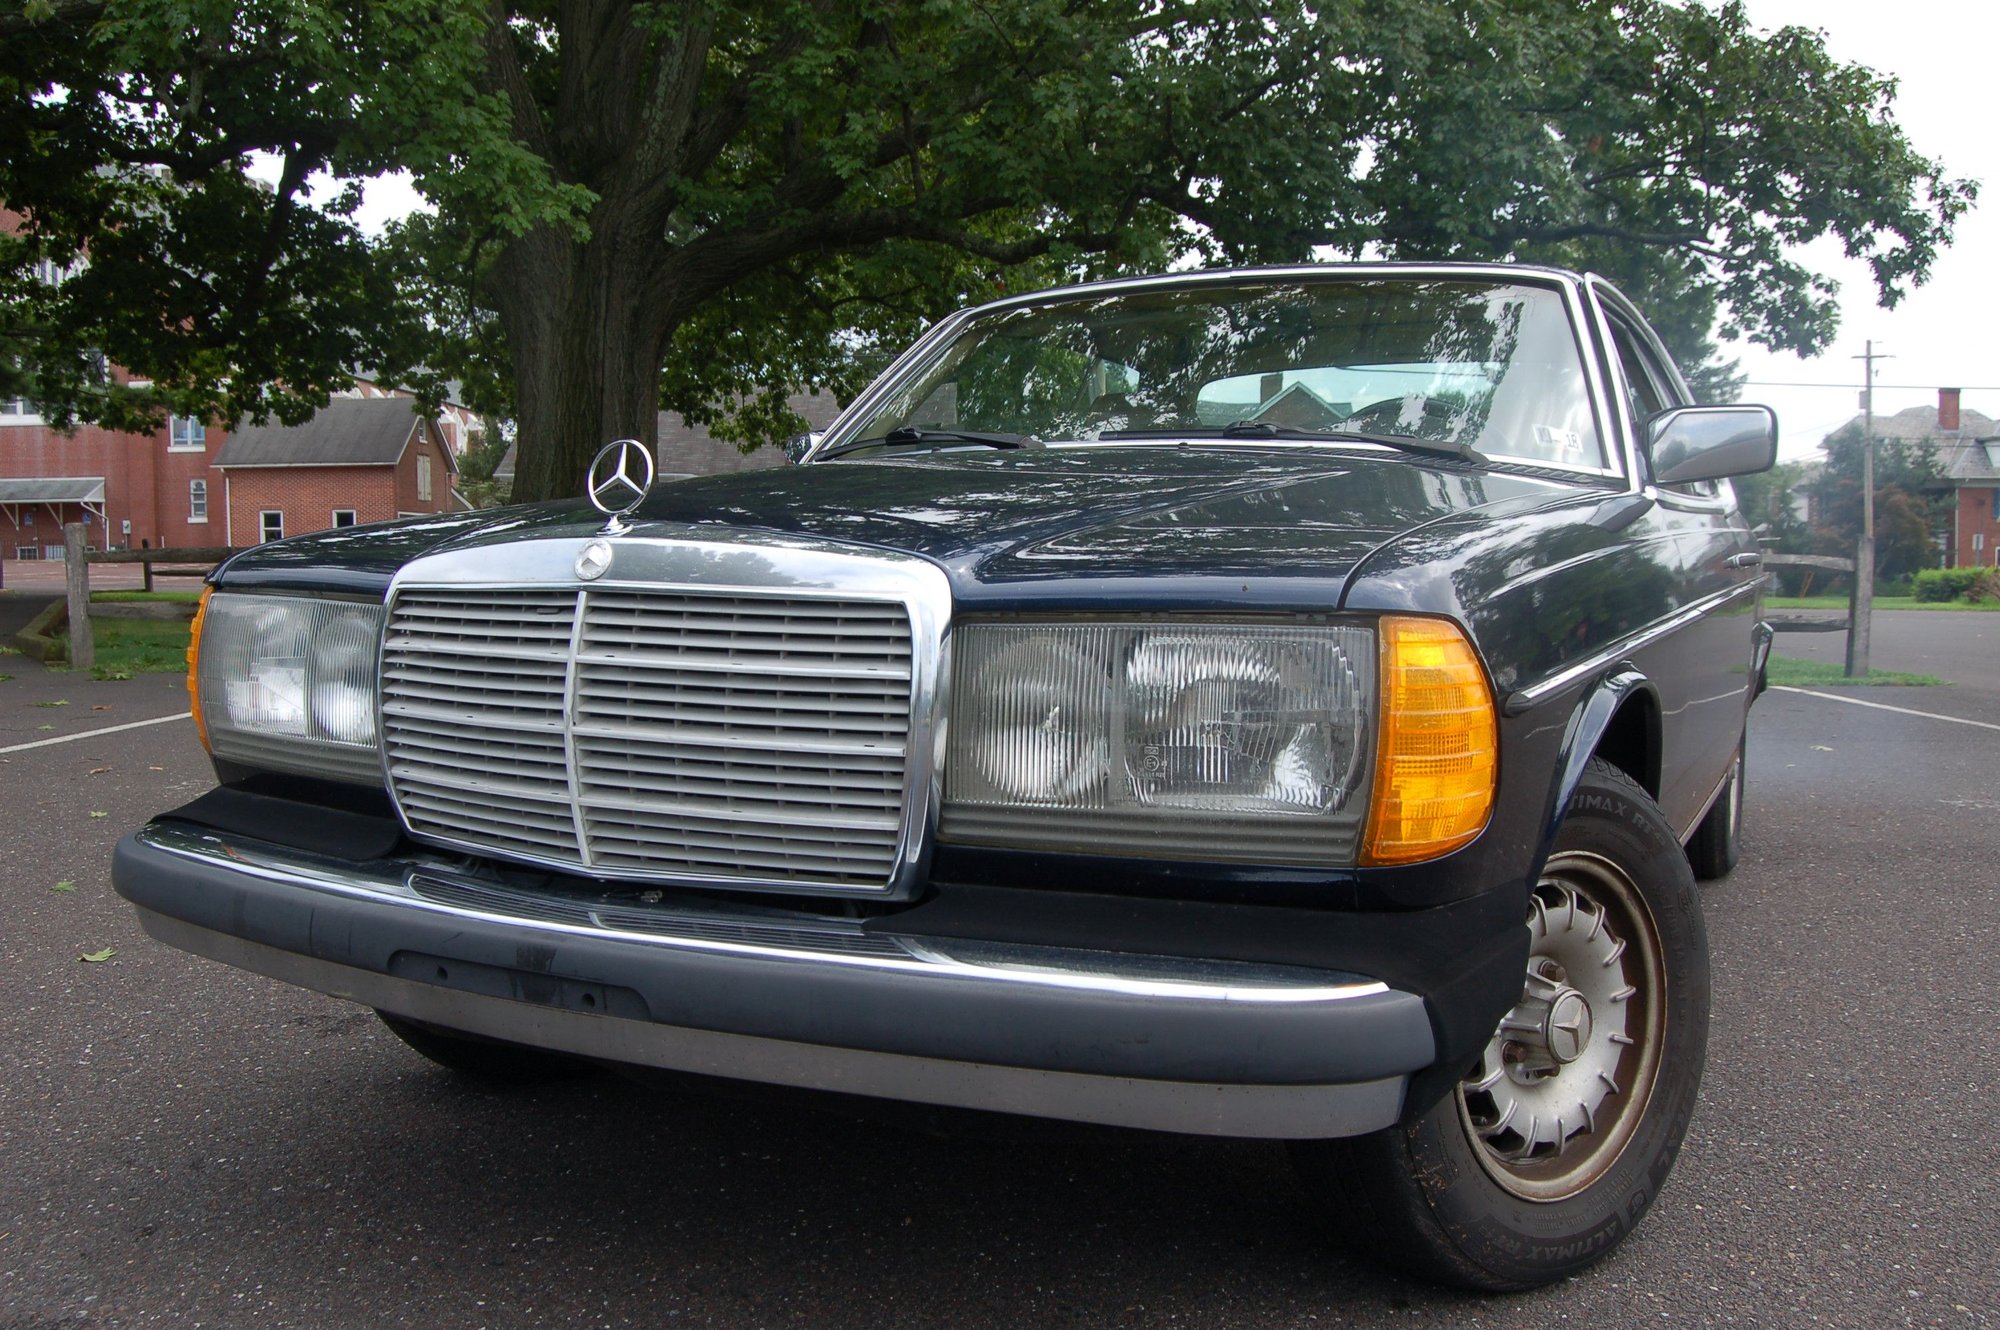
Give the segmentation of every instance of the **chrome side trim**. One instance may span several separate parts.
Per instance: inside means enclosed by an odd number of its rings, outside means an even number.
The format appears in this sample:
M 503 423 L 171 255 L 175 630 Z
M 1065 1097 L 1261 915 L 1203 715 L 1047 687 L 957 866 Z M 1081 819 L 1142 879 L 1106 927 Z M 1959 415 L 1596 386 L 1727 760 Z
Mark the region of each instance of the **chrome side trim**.
M 1752 581 L 1716 592 L 1691 603 L 1672 615 L 1613 643 L 1532 685 L 1517 689 L 1508 695 L 1502 707 L 1503 715 L 1518 715 L 1730 603 L 1757 594 L 1761 583 Z
M 904 939 L 885 933 L 863 933 L 854 921 L 820 917 L 802 922 L 799 943 L 730 941 L 692 927 L 680 933 L 617 926 L 615 905 L 587 907 L 589 923 L 542 918 L 453 904 L 428 897 L 414 884 L 418 878 L 452 878 L 457 871 L 447 863 L 382 861 L 370 867 L 230 839 L 190 827 L 155 822 L 137 834 L 141 843 L 152 849 L 217 869 L 296 887 L 458 918 L 675 950 L 726 954 L 805 965 L 850 967 L 928 977 L 1168 999 L 1245 1004 L 1317 1005 L 1373 996 L 1391 991 L 1384 983 L 1361 976 L 1319 971 L 1292 971 L 1293 978 L 1277 974 L 1278 967 L 1208 961 L 1182 961 L 1187 978 L 1162 976 L 1162 967 L 1178 964 L 1169 958 L 982 943 L 965 945 L 978 959 L 955 956 L 951 940 Z M 861 944 L 850 951 L 829 950 L 823 939 L 844 928 Z M 774 929 L 770 914 L 736 915 L 746 926 Z M 1242 973 L 1233 981 L 1223 978 L 1232 968 Z
M 1187 1134 L 1276 1139 L 1314 1139 L 1363 1134 L 1391 1126 L 1400 1115 L 1407 1079 L 1401 1076 L 1337 1085 L 1249 1085 L 1164 1081 L 939 1060 L 903 1054 L 824 1046 L 594 1015 L 445 988 L 322 961 L 236 938 L 140 908 L 139 918 L 147 933 L 167 945 L 363 1005 L 470 1033 L 611 1061 L 806 1088 Z

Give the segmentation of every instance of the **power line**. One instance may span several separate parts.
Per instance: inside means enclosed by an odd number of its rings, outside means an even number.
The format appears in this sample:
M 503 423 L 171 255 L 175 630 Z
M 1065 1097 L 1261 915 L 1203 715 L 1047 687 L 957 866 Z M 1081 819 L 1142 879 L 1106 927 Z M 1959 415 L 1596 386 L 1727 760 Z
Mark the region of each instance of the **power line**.
M 1837 389 L 1848 392 L 1859 392 L 1859 385 L 1851 382 L 1843 383 L 1745 380 L 1743 386 Z M 1978 392 L 1985 391 L 2000 391 L 2000 385 L 1902 384 L 1875 383 L 1875 389 L 1925 391 L 1933 391 L 1946 387 L 1957 387 L 1964 391 Z

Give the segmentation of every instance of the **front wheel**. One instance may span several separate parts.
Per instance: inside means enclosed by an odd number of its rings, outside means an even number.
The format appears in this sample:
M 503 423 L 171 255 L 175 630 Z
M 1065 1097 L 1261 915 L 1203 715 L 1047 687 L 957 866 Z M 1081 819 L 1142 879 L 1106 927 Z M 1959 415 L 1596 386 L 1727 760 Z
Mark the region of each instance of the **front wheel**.
M 1365 1137 L 1299 1145 L 1293 1153 L 1307 1187 L 1326 1203 L 1335 1227 L 1357 1249 L 1429 1279 L 1487 1291 L 1530 1288 L 1562 1278 L 1607 1255 L 1643 1216 L 1672 1167 L 1694 1107 L 1704 1060 L 1710 987 L 1705 933 L 1693 876 L 1676 838 L 1651 799 L 1621 771 L 1594 759 L 1571 801 L 1552 853 L 1529 901 L 1530 954 L 1519 1002 L 1503 1019 L 1475 1066 L 1451 1093 L 1415 1120 Z

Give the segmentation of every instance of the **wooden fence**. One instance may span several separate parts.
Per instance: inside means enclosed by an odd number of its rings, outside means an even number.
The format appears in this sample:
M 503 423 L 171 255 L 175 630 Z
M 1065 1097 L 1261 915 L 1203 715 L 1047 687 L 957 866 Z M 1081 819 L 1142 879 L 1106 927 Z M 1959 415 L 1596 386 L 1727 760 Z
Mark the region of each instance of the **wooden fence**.
M 238 551 L 230 547 L 189 547 L 89 552 L 86 558 L 90 564 L 122 564 L 137 563 L 143 566 L 144 590 L 153 591 L 155 577 L 205 577 L 219 563 Z
M 1849 631 L 1854 615 L 1853 592 L 1850 588 L 1848 609 L 1844 610 L 1766 610 L 1766 619 L 1776 631 L 1819 632 Z M 1766 552 L 1761 559 L 1765 567 L 1797 566 L 1818 568 L 1852 575 L 1856 569 L 1854 559 L 1831 556 L 1797 555 Z

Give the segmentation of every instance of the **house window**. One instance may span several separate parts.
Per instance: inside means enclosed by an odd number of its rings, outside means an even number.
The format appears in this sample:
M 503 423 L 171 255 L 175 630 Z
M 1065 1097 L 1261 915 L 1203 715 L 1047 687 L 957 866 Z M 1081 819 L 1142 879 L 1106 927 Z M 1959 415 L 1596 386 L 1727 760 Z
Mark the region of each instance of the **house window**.
M 282 510 L 261 510 L 260 517 L 261 540 L 267 542 L 284 539 L 284 516 Z
M 418 498 L 423 501 L 430 501 L 432 492 L 431 460 L 428 455 L 419 454 L 416 464 L 417 490 Z
M 336 528 L 353 527 L 356 523 L 356 511 L 349 509 L 338 509 L 332 511 L 332 525 Z
M 26 399 L 17 397 L 6 399 L 0 399 L 0 417 L 21 416 L 26 416 L 34 414 L 30 405 Z
M 205 443 L 205 425 L 199 418 L 176 416 L 170 416 L 170 448 L 178 450 L 198 450 L 203 448 Z
M 208 520 L 208 503 L 207 484 L 204 479 L 193 479 L 189 485 L 189 523 L 194 524 L 205 524 Z
M 1996 521 L 2000 521 L 2000 488 L 1995 488 L 1992 493 L 1993 516 Z
M 1972 547 L 1975 552 L 1980 552 L 1984 550 L 1984 534 L 1975 532 L 1972 537 Z

